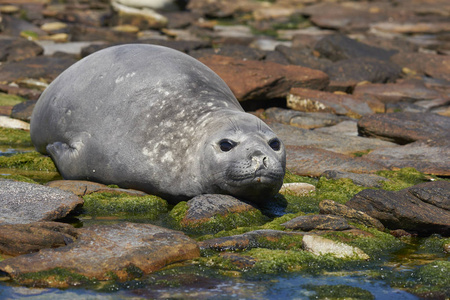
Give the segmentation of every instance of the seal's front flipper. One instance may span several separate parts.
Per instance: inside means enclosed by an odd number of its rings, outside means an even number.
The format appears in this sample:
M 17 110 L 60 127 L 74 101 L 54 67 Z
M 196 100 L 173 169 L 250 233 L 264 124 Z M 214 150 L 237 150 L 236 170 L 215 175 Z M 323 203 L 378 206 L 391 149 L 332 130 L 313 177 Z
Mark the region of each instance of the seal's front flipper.
M 80 157 L 82 153 L 85 145 L 81 142 L 77 142 L 69 144 L 60 142 L 55 142 L 47 145 L 46 149 L 49 154 L 56 165 L 63 178 L 68 179 L 76 179 L 71 174 L 77 174 L 77 171 L 80 167 Z

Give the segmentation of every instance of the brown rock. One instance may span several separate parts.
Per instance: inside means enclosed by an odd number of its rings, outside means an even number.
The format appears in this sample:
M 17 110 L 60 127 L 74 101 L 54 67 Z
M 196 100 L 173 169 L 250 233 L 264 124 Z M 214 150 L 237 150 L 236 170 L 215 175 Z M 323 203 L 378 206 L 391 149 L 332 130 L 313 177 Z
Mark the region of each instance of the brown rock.
M 253 231 L 238 235 L 211 239 L 199 242 L 200 249 L 210 249 L 218 251 L 225 251 L 229 250 L 233 251 L 250 249 L 252 248 L 267 247 L 267 242 L 275 244 L 279 241 L 284 237 L 288 236 L 293 237 L 298 237 L 300 243 L 303 234 L 298 232 L 288 232 L 276 230 L 271 230 L 268 229 L 264 230 L 259 230 Z M 299 245 L 294 244 L 290 247 L 295 247 Z
M 56 181 L 47 182 L 46 186 L 72 192 L 76 195 L 81 196 L 87 195 L 93 193 L 116 193 L 127 194 L 131 196 L 144 196 L 149 195 L 143 192 L 135 190 L 128 189 L 114 188 L 109 187 L 106 185 L 94 182 L 78 180 L 56 180 Z
M 365 116 L 358 121 L 358 131 L 361 136 L 375 137 L 394 142 L 400 144 L 404 144 L 423 139 L 428 139 L 444 137 L 446 136 L 450 139 L 450 118 L 430 113 L 418 113 L 398 112 L 399 113 L 377 114 Z
M 355 136 L 342 135 L 322 133 L 315 130 L 313 131 L 278 123 L 270 122 L 267 123 L 283 142 L 286 146 L 305 146 L 315 148 L 319 148 L 339 153 L 348 154 L 352 154 L 358 152 L 381 148 L 394 147 L 398 145 L 396 144 L 381 140 Z
M 329 113 L 305 112 L 275 107 L 264 110 L 266 118 L 273 119 L 278 122 L 286 124 L 305 129 L 311 129 L 318 128 L 335 125 L 344 120 L 347 120 L 348 118 Z
M 420 100 L 428 100 L 440 98 L 441 94 L 434 90 L 425 87 L 425 85 L 421 82 L 406 81 L 406 82 L 397 83 L 375 84 L 370 84 L 370 83 L 358 85 L 355 88 L 353 93 L 355 97 L 370 96 L 374 97 L 384 103 L 390 103 L 404 101 L 412 102 Z
M 361 211 L 359 211 L 342 204 L 340 204 L 332 200 L 324 200 L 319 203 L 320 213 L 323 214 L 329 214 L 343 217 L 348 220 L 352 222 L 358 223 L 364 225 L 368 227 L 372 227 L 376 228 L 381 231 L 384 231 L 385 228 L 382 223 L 378 220 Z
M 405 23 L 385 22 L 381 22 L 377 23 L 371 25 L 371 29 L 378 31 L 389 33 L 402 34 L 433 34 L 445 32 L 450 32 L 450 22 L 429 22 Z
M 427 75 L 434 78 L 444 79 L 445 80 L 450 81 L 450 72 L 448 71 L 450 68 L 450 57 L 445 55 L 439 55 L 424 53 L 400 53 L 391 57 L 391 61 L 392 61 L 402 67 L 406 67 L 419 73 Z
M 50 82 L 71 65 L 77 61 L 74 59 L 68 58 L 52 57 L 41 56 L 27 59 L 17 62 L 10 62 L 0 65 L 0 82 L 10 83 L 20 79 L 28 78 L 43 79 Z
M 76 239 L 77 231 L 75 228 L 68 224 L 56 222 L 37 222 L 28 224 L 0 225 L 0 253 L 12 256 L 14 256 L 36 252 L 42 249 L 49 248 L 56 248 L 64 246 L 71 243 Z
M 17 95 L 30 100 L 37 100 L 42 92 L 38 90 L 12 86 L 4 84 L 0 84 L 0 91 L 3 92 L 14 95 Z
M 286 146 L 287 161 L 286 168 L 295 174 L 305 176 L 313 176 L 317 177 L 327 170 L 334 170 L 351 172 L 356 173 L 373 173 L 380 170 L 385 170 L 384 166 L 375 161 L 359 157 L 354 157 L 329 151 L 322 149 L 299 146 L 290 146 Z
M 105 41 L 115 43 L 124 43 L 131 42 L 136 40 L 136 33 L 123 32 L 111 30 L 103 27 L 96 27 L 88 26 L 80 24 L 77 24 L 72 27 L 71 32 L 71 41 Z
M 121 224 L 97 226 L 96 225 L 78 230 L 78 239 L 67 246 L 56 249 L 45 249 L 40 252 L 8 259 L 0 262 L 0 270 L 15 278 L 23 274 L 51 270 L 55 268 L 63 268 L 78 274 L 99 280 L 110 279 L 112 274 L 116 276 L 121 280 L 131 279 L 136 277 L 135 273 L 149 274 L 171 263 L 199 257 L 199 250 L 196 242 L 183 234 L 179 232 L 148 224 L 120 223 Z M 67 286 L 68 282 L 55 283 L 59 286 Z M 52 286 L 51 279 L 45 283 Z M 70 278 L 65 278 L 61 280 L 70 280 Z
M 373 114 L 373 112 L 368 105 L 368 104 L 350 95 L 338 94 L 331 93 L 307 89 L 301 88 L 292 88 L 287 98 L 287 106 L 295 110 L 307 112 L 324 112 L 333 113 L 339 115 L 346 115 L 355 118 L 359 118 L 364 115 Z
M 105 21 L 109 18 L 111 13 L 109 9 L 89 9 L 89 6 L 79 4 L 70 6 L 66 5 L 49 5 L 43 12 L 44 16 L 56 19 L 60 21 L 75 24 L 82 24 L 96 27 L 100 27 L 105 25 Z
M 35 106 L 37 102 L 37 100 L 30 100 L 15 105 L 12 110 L 11 115 L 12 118 L 19 119 L 25 121 L 30 122 L 32 113 Z
M 338 216 L 328 215 L 308 215 L 306 216 L 300 216 L 282 224 L 281 225 L 288 229 L 307 231 L 316 230 L 327 230 L 340 231 L 345 230 L 350 228 L 350 226 L 344 218 Z
M 0 61 L 19 61 L 28 58 L 34 57 L 43 53 L 44 49 L 37 44 L 24 38 L 11 37 L 5 36 L 0 36 Z
M 390 229 L 402 229 L 427 234 L 437 233 L 445 235 L 450 235 L 450 210 L 440 208 L 444 205 L 446 207 L 450 206 L 450 182 L 442 181 L 436 181 L 423 184 L 395 192 L 380 190 L 363 190 L 346 203 L 347 206 L 364 212 L 382 222 L 384 226 Z M 441 201 L 441 207 L 434 205 L 430 199 L 433 194 Z
M 328 83 L 328 77 L 323 72 L 293 65 L 281 65 L 276 63 L 263 61 L 238 60 L 230 57 L 218 56 L 210 56 L 199 59 L 220 76 L 227 84 L 233 92 L 236 97 L 241 101 L 253 99 L 267 99 L 284 97 L 288 95 L 289 91 L 292 87 L 302 87 L 316 89 L 323 89 Z
M 256 264 L 257 260 L 249 256 L 245 255 L 241 255 L 237 253 L 233 253 L 225 252 L 224 253 L 220 253 L 220 256 L 229 262 L 237 267 L 242 270 L 245 270 L 251 268 Z
M 412 167 L 421 172 L 439 176 L 450 176 L 450 141 L 448 137 L 437 140 L 422 140 L 403 146 L 394 147 L 383 149 L 377 149 L 364 156 L 366 158 L 375 161 L 387 168 L 394 169 L 399 169 L 407 167 Z
M 279 192 L 279 193 L 284 194 L 289 194 L 299 196 L 307 196 L 315 192 L 316 191 L 316 187 L 315 186 L 311 184 L 298 182 L 293 182 L 295 183 L 284 183 L 281 188 Z
M 354 184 L 367 187 L 373 187 L 380 188 L 382 187 L 381 183 L 387 180 L 386 178 L 373 174 L 359 174 L 348 172 L 339 171 L 333 170 L 326 170 L 321 176 L 325 177 L 329 179 L 337 179 L 346 178 L 351 179 Z

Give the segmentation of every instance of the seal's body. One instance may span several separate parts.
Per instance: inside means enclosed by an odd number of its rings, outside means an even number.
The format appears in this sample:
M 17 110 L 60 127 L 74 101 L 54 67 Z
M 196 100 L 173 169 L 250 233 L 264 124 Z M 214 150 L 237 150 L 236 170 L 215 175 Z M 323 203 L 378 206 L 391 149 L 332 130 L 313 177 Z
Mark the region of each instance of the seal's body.
M 53 81 L 41 96 L 33 112 L 31 123 L 31 138 L 38 151 L 51 156 L 62 176 L 66 179 L 88 180 L 142 190 L 174 202 L 188 199 L 200 194 L 211 193 L 228 194 L 256 202 L 270 197 L 277 193 L 282 184 L 285 170 L 285 148 L 270 128 L 255 116 L 245 113 L 228 87 L 214 72 L 198 61 L 183 53 L 163 47 L 148 45 L 123 45 L 105 49 L 95 53 L 74 64 Z

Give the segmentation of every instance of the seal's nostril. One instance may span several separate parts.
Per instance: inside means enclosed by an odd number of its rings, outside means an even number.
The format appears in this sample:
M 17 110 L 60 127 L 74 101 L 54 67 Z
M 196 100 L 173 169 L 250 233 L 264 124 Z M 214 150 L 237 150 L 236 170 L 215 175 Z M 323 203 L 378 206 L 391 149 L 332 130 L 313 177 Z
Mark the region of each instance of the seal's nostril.
M 263 157 L 263 164 L 267 169 L 268 163 L 268 158 L 267 157 Z

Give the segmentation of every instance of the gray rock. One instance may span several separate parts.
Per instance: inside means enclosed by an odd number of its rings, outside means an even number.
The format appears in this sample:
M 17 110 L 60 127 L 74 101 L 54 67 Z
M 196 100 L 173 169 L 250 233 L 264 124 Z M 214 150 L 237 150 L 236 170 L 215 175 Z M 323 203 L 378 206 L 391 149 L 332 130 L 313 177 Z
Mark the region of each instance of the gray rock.
M 180 232 L 148 224 L 124 223 L 112 225 L 96 225 L 78 230 L 78 237 L 76 241 L 66 246 L 55 249 L 45 249 L 40 252 L 3 260 L 0 264 L 0 270 L 6 273 L 13 278 L 28 273 L 51 270 L 55 268 L 63 268 L 82 275 L 99 280 L 111 279 L 111 274 L 123 280 L 136 278 L 136 273 L 147 274 L 158 270 L 171 263 L 199 257 L 199 249 L 196 242 Z M 63 280 L 71 280 L 69 276 Z M 44 278 L 39 283 L 44 284 Z
M 317 128 L 313 131 L 323 133 L 334 135 L 339 135 L 358 136 L 357 124 L 357 120 L 346 120 L 348 121 L 343 121 L 333 126 L 318 128 Z
M 347 178 L 351 179 L 354 184 L 367 187 L 373 187 L 380 188 L 382 187 L 381 182 L 387 180 L 386 178 L 373 174 L 360 174 L 349 172 L 333 170 L 327 170 L 321 175 L 329 179 L 336 179 Z
M 327 230 L 340 231 L 350 229 L 350 225 L 347 223 L 346 219 L 338 216 L 330 215 L 307 215 L 305 216 L 300 216 L 282 224 L 281 225 L 288 229 L 307 231 L 316 230 Z
M 267 118 L 276 120 L 278 122 L 290 125 L 297 127 L 306 129 L 310 129 L 319 128 L 327 126 L 335 125 L 349 118 L 341 116 L 338 116 L 334 114 L 324 113 L 304 112 L 274 107 L 265 110 L 265 115 Z
M 140 191 L 130 189 L 112 188 L 106 185 L 94 182 L 78 180 L 56 180 L 56 181 L 47 182 L 46 186 L 56 188 L 74 193 L 75 195 L 82 196 L 93 193 L 110 193 L 127 194 L 131 196 L 144 196 L 148 195 L 147 193 Z
M 42 54 L 44 50 L 37 44 L 24 38 L 11 37 L 7 36 L 0 36 L 0 61 L 17 61 L 32 57 Z
M 0 180 L 0 204 L 2 209 L 0 211 L 0 224 L 25 224 L 40 221 L 47 221 L 59 219 L 64 217 L 76 207 L 83 204 L 83 200 L 72 193 L 53 188 L 22 182 L 18 182 L 10 180 Z
M 351 208 L 347 206 L 336 202 L 332 200 L 324 200 L 319 203 L 320 214 L 329 214 L 343 217 L 349 221 L 357 223 L 364 225 L 368 227 L 372 227 L 376 228 L 381 231 L 384 231 L 385 228 L 383 224 L 378 220 L 361 211 L 356 210 Z
M 341 258 L 351 258 L 355 259 L 366 260 L 370 258 L 367 254 L 362 251 L 361 249 L 338 242 L 333 241 L 319 236 L 313 235 L 305 235 L 303 238 L 303 246 L 304 250 L 312 253 L 316 255 L 324 255 L 329 254 L 336 257 Z
M 381 190 L 363 190 L 346 203 L 347 206 L 366 213 L 372 217 L 377 219 L 385 226 L 390 229 L 403 229 L 409 231 L 418 232 L 422 234 L 429 234 L 438 233 L 446 236 L 450 235 L 450 210 L 446 209 L 450 204 L 450 182 L 444 181 L 436 181 L 422 184 L 396 192 Z

